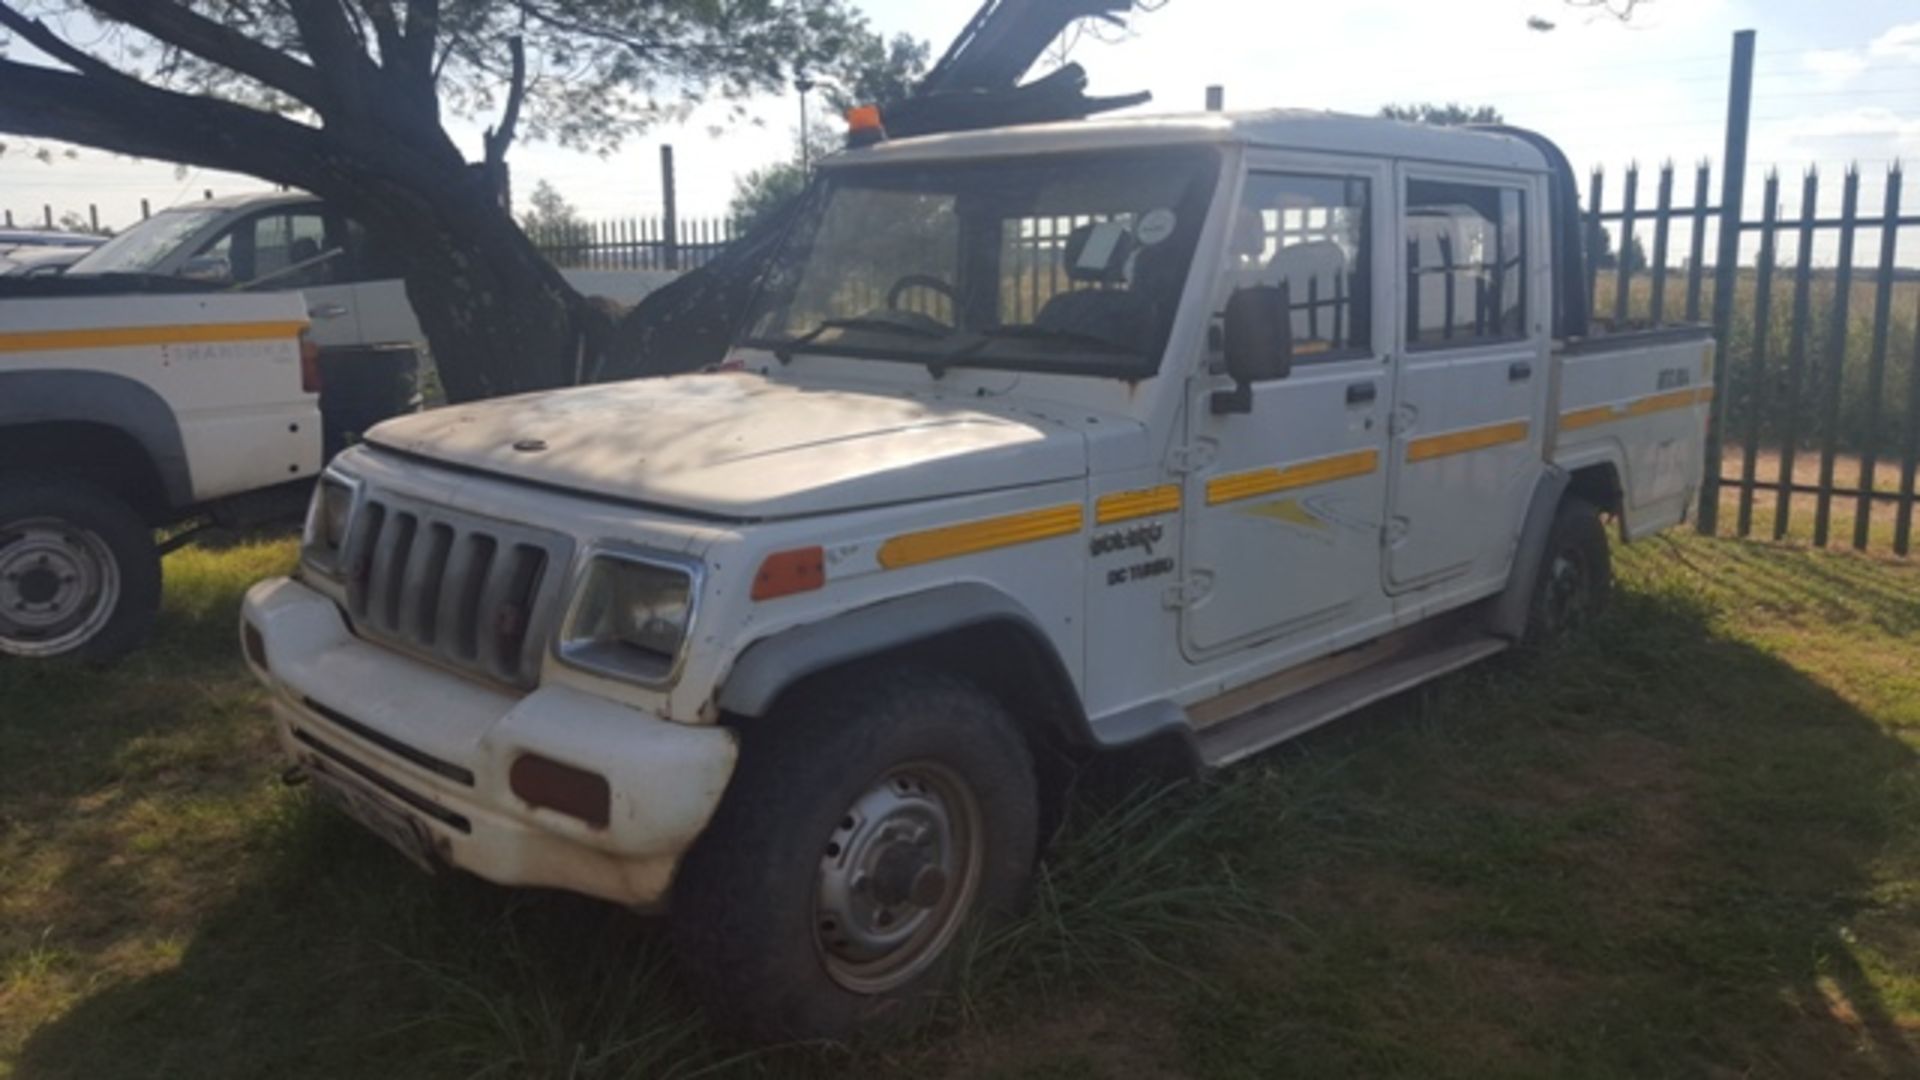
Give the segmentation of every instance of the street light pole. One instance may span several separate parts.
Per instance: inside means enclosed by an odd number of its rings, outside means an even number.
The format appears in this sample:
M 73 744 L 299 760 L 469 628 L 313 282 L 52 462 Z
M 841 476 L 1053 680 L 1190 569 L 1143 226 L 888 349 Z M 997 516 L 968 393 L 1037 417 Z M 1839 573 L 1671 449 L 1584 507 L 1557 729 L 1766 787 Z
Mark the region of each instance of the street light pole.
M 795 80 L 794 85 L 799 94 L 800 104 L 800 128 L 802 147 L 803 172 L 810 173 L 810 154 L 809 123 L 807 103 L 807 93 L 815 87 L 816 83 L 804 75 L 800 75 Z

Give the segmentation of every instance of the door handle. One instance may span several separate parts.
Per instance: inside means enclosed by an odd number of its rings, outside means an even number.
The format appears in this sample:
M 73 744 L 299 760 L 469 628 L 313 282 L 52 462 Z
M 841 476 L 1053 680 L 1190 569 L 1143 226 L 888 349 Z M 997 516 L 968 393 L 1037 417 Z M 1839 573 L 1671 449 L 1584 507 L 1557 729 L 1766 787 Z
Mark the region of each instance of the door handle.
M 1526 381 L 1531 377 L 1532 371 L 1530 361 L 1516 361 L 1510 364 L 1508 373 L 1510 382 Z
M 311 318 L 328 319 L 337 318 L 348 314 L 348 308 L 341 304 L 329 303 L 315 306 L 309 309 L 309 314 Z
M 1373 402 L 1377 396 L 1377 388 L 1375 383 L 1370 381 L 1349 384 L 1346 388 L 1345 399 L 1348 405 L 1355 405 Z

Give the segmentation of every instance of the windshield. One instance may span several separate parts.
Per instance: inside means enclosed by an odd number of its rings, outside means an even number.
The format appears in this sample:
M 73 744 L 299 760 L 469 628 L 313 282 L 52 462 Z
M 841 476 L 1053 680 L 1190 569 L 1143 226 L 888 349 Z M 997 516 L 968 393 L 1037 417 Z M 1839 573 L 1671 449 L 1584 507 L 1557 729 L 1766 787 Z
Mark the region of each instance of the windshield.
M 118 273 L 151 273 L 182 245 L 209 223 L 228 212 L 219 208 L 187 208 L 163 211 L 99 246 L 69 268 L 68 273 L 74 275 Z
M 826 172 L 776 255 L 749 318 L 746 342 L 786 356 L 810 350 L 928 364 L 935 373 L 954 365 L 1142 377 L 1157 370 L 1218 172 L 1218 156 L 1209 149 L 1187 149 L 846 168 Z

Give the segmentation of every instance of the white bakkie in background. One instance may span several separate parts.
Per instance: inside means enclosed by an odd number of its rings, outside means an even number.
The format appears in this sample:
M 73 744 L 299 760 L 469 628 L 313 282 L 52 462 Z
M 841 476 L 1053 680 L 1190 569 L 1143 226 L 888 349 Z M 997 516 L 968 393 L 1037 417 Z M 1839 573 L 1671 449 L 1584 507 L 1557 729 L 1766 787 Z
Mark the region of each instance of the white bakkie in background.
M 303 338 L 307 315 L 297 294 L 0 299 L 0 656 L 110 659 L 137 645 L 152 623 L 160 598 L 161 549 L 153 530 L 196 515 L 227 516 L 277 490 L 311 480 L 322 462 L 313 351 Z
M 1609 525 L 1629 539 L 1682 521 L 1699 482 L 1712 342 L 1700 327 L 1614 333 L 1588 319 L 1572 182 L 1560 153 L 1538 136 L 1289 112 L 1040 125 L 884 142 L 828 160 L 767 274 L 726 371 L 459 406 L 386 423 L 332 463 L 317 490 L 298 572 L 249 593 L 241 635 L 287 749 L 319 789 L 422 865 L 460 867 L 502 884 L 555 886 L 670 915 L 689 983 L 721 1017 L 764 1037 L 840 1036 L 931 991 L 967 920 L 1019 902 L 1078 764 L 1107 749 L 1159 750 L 1189 765 L 1223 765 L 1518 642 L 1550 640 L 1590 618 L 1609 588 Z

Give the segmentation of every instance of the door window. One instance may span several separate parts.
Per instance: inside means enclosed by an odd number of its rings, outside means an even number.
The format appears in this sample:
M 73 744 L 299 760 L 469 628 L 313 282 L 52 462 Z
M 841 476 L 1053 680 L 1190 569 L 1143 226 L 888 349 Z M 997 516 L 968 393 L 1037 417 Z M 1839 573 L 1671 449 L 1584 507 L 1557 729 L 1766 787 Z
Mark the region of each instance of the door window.
M 327 231 L 323 217 L 317 210 L 297 210 L 288 212 L 269 213 L 253 219 L 253 263 L 250 279 L 268 276 L 294 265 L 312 260 L 328 250 Z M 327 284 L 333 281 L 330 260 L 276 278 L 275 283 L 290 288 Z
M 1524 193 L 1514 189 L 1480 184 L 1421 180 L 1407 181 L 1406 252 L 1406 331 L 1409 347 L 1441 347 L 1526 337 L 1526 230 Z
M 1249 176 L 1235 220 L 1227 276 L 1229 288 L 1284 287 L 1291 311 L 1293 358 L 1300 362 L 1370 353 L 1369 182 L 1363 178 L 1257 173 Z

